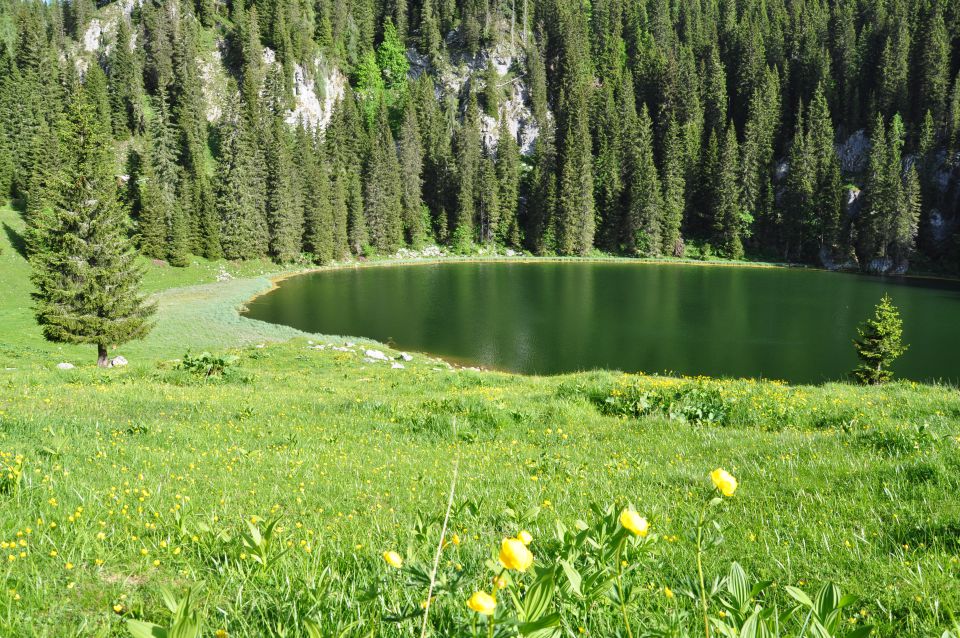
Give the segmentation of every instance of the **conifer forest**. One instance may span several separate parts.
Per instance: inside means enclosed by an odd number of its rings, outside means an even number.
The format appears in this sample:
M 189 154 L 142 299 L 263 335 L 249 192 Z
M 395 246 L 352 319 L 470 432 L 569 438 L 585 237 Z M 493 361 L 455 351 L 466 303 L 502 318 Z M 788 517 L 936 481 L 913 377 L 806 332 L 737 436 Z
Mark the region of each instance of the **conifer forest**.
M 439 243 L 463 251 L 490 244 L 536 254 L 670 256 L 705 254 L 737 259 L 746 256 L 874 272 L 957 271 L 960 146 L 960 4 L 949 0 L 420 0 L 8 0 L 0 5 L 0 195 L 23 201 L 33 236 L 41 237 L 81 192 L 62 188 L 82 163 L 90 163 L 116 214 L 116 229 L 146 256 L 184 266 L 191 257 L 318 262 Z M 39 238 L 30 250 L 47 250 Z

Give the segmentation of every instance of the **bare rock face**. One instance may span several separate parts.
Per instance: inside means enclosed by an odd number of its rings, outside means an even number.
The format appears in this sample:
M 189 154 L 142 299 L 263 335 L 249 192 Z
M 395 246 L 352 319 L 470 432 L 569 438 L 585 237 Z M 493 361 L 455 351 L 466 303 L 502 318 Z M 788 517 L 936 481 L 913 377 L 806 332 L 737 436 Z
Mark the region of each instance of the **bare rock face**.
M 294 72 L 294 87 L 295 107 L 287 114 L 286 121 L 290 124 L 297 124 L 301 122 L 313 128 L 325 129 L 329 125 L 335 106 L 344 95 L 347 82 L 346 76 L 336 67 L 328 67 L 323 59 L 318 57 L 315 63 L 315 73 L 309 74 L 301 65 L 296 65 Z
M 870 142 L 865 130 L 861 129 L 851 135 L 836 147 L 842 170 L 846 173 L 859 173 L 866 170 L 869 159 L 869 153 L 871 146 Z

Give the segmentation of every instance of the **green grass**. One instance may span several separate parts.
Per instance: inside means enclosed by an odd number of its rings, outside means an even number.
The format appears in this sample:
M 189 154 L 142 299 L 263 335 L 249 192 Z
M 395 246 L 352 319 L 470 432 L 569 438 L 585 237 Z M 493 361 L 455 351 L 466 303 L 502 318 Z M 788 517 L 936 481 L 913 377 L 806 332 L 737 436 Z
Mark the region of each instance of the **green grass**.
M 417 610 L 426 593 L 416 574 L 432 562 L 454 466 L 459 470 L 450 527 L 463 542 L 445 549 L 440 568 L 445 582 L 431 612 L 434 636 L 453 635 L 451 627 L 471 619 L 463 601 L 475 589 L 489 589 L 492 573 L 487 565 L 503 537 L 530 530 L 536 566 L 552 566 L 561 551 L 555 525 L 598 518 L 589 507 L 633 504 L 659 536 L 628 577 L 634 596 L 629 612 L 636 632 L 675 622 L 697 636 L 697 602 L 681 594 L 696 569 L 688 523 L 709 490 L 708 472 L 721 465 L 739 478 L 740 489 L 718 509 L 726 540 L 706 554 L 707 581 L 727 573 L 731 560 L 776 585 L 761 602 L 786 606 L 785 586 L 810 590 L 829 580 L 861 599 L 843 618 L 850 628 L 871 622 L 882 636 L 940 636 L 960 606 L 960 399 L 955 388 L 899 383 L 881 389 L 838 385 L 791 387 L 765 382 L 659 378 L 600 372 L 542 378 L 455 369 L 419 353 L 401 369 L 364 361 L 361 346 L 346 352 L 311 347 L 348 339 L 313 336 L 240 318 L 235 307 L 268 286 L 274 266 L 199 263 L 180 270 L 148 264 L 147 287 L 158 295 L 157 327 L 145 341 L 118 349 L 132 361 L 126 369 L 98 370 L 92 349 L 46 344 L 30 315 L 28 268 L 6 237 L 21 230 L 16 213 L 2 208 L 0 222 L 11 230 L 0 238 L 0 466 L 23 465 L 20 479 L 0 478 L 0 553 L 5 577 L 0 596 L 0 636 L 125 636 L 127 619 L 169 622 L 159 588 L 203 587 L 193 598 L 207 636 L 300 636 L 307 617 L 319 623 L 322 636 L 419 636 L 419 619 L 393 624 L 383 616 L 408 607 Z M 602 601 L 588 615 L 560 601 L 566 635 L 614 636 L 623 628 L 617 605 Z M 279 516 L 278 546 L 264 569 L 257 566 L 240 536 L 254 516 L 259 524 Z M 236 355 L 225 376 L 205 377 L 179 369 L 175 361 L 189 349 Z M 406 557 L 404 571 L 389 569 L 379 555 L 392 548 Z M 217 283 L 221 265 L 237 278 Z M 79 366 L 69 372 L 54 367 L 65 359 Z

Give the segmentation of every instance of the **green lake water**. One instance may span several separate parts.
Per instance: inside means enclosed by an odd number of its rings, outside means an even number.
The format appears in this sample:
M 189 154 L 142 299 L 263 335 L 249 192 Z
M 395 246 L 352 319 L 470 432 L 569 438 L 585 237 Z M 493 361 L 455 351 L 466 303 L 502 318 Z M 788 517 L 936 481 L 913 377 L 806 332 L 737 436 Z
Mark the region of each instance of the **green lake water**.
M 882 278 L 796 269 L 727 267 L 619 262 L 487 263 L 482 262 L 346 269 L 298 276 L 281 282 L 277 289 L 252 301 L 245 316 L 317 333 L 370 337 L 399 349 L 431 353 L 468 364 L 531 374 L 550 374 L 600 368 L 637 372 L 783 379 L 792 382 L 818 382 L 842 378 L 857 364 L 851 341 L 858 323 L 872 314 L 873 307 L 887 291 L 903 312 L 905 340 L 911 347 L 895 367 L 897 375 L 918 380 L 960 380 L 960 283 L 934 280 Z

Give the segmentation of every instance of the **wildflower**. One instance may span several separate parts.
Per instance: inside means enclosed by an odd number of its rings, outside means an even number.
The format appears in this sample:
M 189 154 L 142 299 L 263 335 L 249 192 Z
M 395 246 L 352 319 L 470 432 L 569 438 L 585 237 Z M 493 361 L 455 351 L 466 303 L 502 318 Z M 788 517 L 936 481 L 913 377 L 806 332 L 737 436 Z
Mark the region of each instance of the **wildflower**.
M 398 569 L 402 567 L 403 561 L 401 557 L 397 552 L 393 551 L 385 551 L 382 555 L 384 560 L 391 566 Z
M 642 537 L 646 537 L 649 531 L 649 524 L 646 518 L 640 516 L 637 512 L 628 509 L 624 509 L 619 518 L 620 524 L 634 535 Z
M 665 586 L 664 589 L 664 593 L 665 597 L 669 599 L 673 599 L 674 598 L 674 594 L 671 589 L 667 586 Z
M 709 474 L 715 486 L 724 496 L 732 497 L 738 486 L 738 482 L 734 477 L 724 470 L 720 468 L 718 468 Z
M 454 534 L 452 537 L 451 541 L 455 546 L 459 546 L 461 542 L 461 540 L 458 534 Z
M 122 612 L 123 610 L 123 605 L 121 604 L 115 604 L 113 607 L 114 612 L 118 613 L 118 614 Z
M 226 630 L 222 629 L 218 629 L 214 634 L 215 638 L 228 638 L 228 634 Z
M 467 603 L 468 607 L 479 614 L 488 616 L 494 613 L 496 606 L 496 600 L 490 595 L 484 592 L 476 591 L 470 598 Z
M 533 564 L 533 556 L 526 546 L 521 540 L 514 538 L 507 538 L 502 541 L 501 549 L 499 555 L 499 561 L 505 568 L 524 572 Z
M 530 545 L 533 539 L 532 535 L 526 530 L 521 530 L 517 536 L 517 539 L 521 541 L 525 545 Z

